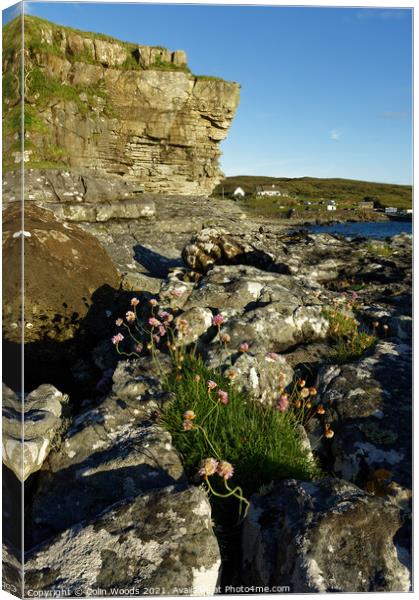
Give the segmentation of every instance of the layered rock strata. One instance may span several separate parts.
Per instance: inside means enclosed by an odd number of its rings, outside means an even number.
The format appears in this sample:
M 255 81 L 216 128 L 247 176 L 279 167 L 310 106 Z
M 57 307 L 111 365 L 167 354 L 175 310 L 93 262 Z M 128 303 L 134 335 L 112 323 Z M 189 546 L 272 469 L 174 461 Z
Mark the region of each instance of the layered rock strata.
M 96 176 L 109 175 L 134 181 L 146 191 L 156 193 L 208 194 L 222 178 L 218 163 L 221 142 L 226 136 L 239 102 L 239 84 L 216 78 L 193 75 L 187 66 L 185 52 L 127 44 L 95 34 L 74 31 L 30 16 L 25 16 L 25 70 L 27 74 L 25 151 L 23 159 L 28 165 L 54 167 L 61 166 L 95 172 Z M 19 102 L 19 90 L 11 77 L 4 116 L 5 130 L 4 148 L 9 166 L 21 161 L 18 129 L 13 128 L 14 111 Z M 12 73 L 20 69 L 9 40 L 12 28 L 21 24 L 15 21 L 9 24 L 5 36 L 4 66 Z

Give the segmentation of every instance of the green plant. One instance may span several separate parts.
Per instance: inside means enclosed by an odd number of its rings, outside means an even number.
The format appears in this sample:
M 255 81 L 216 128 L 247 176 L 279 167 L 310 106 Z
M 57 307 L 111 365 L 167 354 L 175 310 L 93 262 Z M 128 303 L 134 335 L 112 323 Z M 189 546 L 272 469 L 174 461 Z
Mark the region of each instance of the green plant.
M 148 68 L 152 70 L 173 71 L 177 71 L 186 73 L 190 73 L 190 69 L 185 65 L 178 65 L 171 62 L 164 61 L 158 56 L 152 64 Z
M 393 248 L 388 244 L 386 243 L 372 242 L 367 245 L 367 248 L 368 252 L 376 256 L 383 257 L 388 257 L 392 255 L 393 253 Z
M 230 380 L 219 372 L 207 368 L 200 357 L 188 354 L 183 362 L 181 371 L 173 372 L 167 383 L 167 389 L 174 393 L 174 399 L 163 412 L 163 420 L 172 435 L 174 444 L 181 453 L 187 473 L 191 478 L 197 473 L 197 467 L 203 459 L 209 456 L 219 460 L 226 460 L 234 466 L 234 481 L 242 488 L 245 495 L 249 495 L 257 491 L 261 486 L 287 478 L 310 480 L 320 475 L 319 467 L 311 460 L 308 452 L 302 449 L 301 440 L 297 430 L 298 419 L 292 409 L 281 411 L 275 407 L 259 405 L 253 401 L 244 393 L 239 391 Z M 184 429 L 184 415 L 189 410 L 195 414 L 194 427 Z M 219 489 L 220 484 L 215 477 L 214 486 Z M 217 387 L 209 388 L 208 382 L 214 382 Z M 223 402 L 223 391 L 228 395 Z
M 192 351 L 186 351 L 182 341 L 189 328 L 188 322 L 166 310 L 159 310 L 157 300 L 151 299 L 147 306 L 140 306 L 138 298 L 131 298 L 131 307 L 124 319 L 118 318 L 116 322 L 119 331 L 112 339 L 118 354 L 129 357 L 149 353 L 156 364 L 156 370 L 161 372 L 159 365 L 159 351 L 170 352 L 173 367 L 169 376 L 165 377 L 164 385 L 174 398 L 164 407 L 161 417 L 172 436 L 174 444 L 182 456 L 186 472 L 192 480 L 199 474 L 203 479 L 209 492 L 218 500 L 238 499 L 241 507 L 248 504 L 246 498 L 262 486 L 285 478 L 312 479 L 320 475 L 320 470 L 310 453 L 302 444 L 299 426 L 316 414 L 324 414 L 312 405 L 316 389 L 305 387 L 305 382 L 296 383 L 290 394 L 285 393 L 283 376 L 278 372 L 278 391 L 273 405 L 261 405 L 250 399 L 248 395 L 235 387 L 232 369 L 224 374 L 206 367 L 202 359 Z M 221 346 L 230 343 L 229 336 L 221 331 L 225 318 L 220 314 L 213 316 L 213 326 L 217 327 Z M 243 342 L 237 352 L 248 352 L 248 345 Z M 273 361 L 278 357 L 272 353 L 266 357 Z
M 340 364 L 346 363 L 360 358 L 364 353 L 375 345 L 377 338 L 374 334 L 361 329 L 358 321 L 352 317 L 336 310 L 324 310 L 323 315 L 329 320 L 329 329 L 328 334 L 333 346 L 334 352 L 330 360 L 333 362 Z

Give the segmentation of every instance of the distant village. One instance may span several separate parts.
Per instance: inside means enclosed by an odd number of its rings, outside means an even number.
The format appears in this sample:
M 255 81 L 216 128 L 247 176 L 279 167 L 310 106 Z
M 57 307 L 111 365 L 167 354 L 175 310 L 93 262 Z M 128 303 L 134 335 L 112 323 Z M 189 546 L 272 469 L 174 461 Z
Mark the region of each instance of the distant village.
M 332 199 L 320 198 L 312 199 L 302 198 L 292 193 L 288 190 L 275 184 L 256 187 L 253 194 L 248 194 L 249 196 L 266 197 L 276 198 L 279 203 L 281 200 L 285 203 L 277 208 L 292 209 L 297 206 L 301 209 L 303 207 L 307 210 L 316 210 L 335 211 L 339 209 L 345 209 L 381 212 L 393 217 L 407 217 L 413 215 L 413 209 L 402 209 L 394 207 L 382 207 L 378 199 L 373 197 L 365 197 L 362 201 L 354 203 L 352 199 L 347 199 L 339 201 Z M 247 195 L 243 188 L 239 186 L 234 189 L 231 194 L 232 198 L 237 200 L 244 199 Z

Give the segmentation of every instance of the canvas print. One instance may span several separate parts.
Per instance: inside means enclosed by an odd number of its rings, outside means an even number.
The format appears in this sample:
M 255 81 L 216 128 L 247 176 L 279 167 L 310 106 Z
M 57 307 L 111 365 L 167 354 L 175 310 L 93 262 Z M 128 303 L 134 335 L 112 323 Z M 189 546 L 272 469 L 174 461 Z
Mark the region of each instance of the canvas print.
M 412 8 L 145 4 L 109 2 L 22 2 L 3 10 L 3 113 L 3 589 L 19 598 L 103 597 L 411 591 L 412 396 Z

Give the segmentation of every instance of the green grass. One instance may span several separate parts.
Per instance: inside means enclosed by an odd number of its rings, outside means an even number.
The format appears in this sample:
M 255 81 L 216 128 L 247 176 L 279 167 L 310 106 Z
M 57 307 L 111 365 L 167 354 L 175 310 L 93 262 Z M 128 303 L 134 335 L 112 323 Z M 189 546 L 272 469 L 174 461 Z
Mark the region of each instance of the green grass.
M 307 480 L 319 477 L 321 473 L 319 467 L 311 461 L 308 452 L 302 449 L 296 429 L 296 421 L 291 411 L 282 414 L 269 406 L 262 406 L 252 401 L 244 394 L 237 391 L 227 378 L 215 371 L 206 368 L 201 359 L 188 355 L 184 361 L 180 379 L 173 373 L 168 382 L 168 389 L 174 394 L 174 398 L 164 411 L 163 420 L 172 435 L 174 444 L 182 456 L 186 471 L 189 477 L 193 478 L 202 459 L 209 457 L 225 460 L 233 464 L 235 469 L 232 485 L 240 485 L 248 497 L 262 486 L 288 478 Z M 208 393 L 206 383 L 210 379 L 216 381 L 219 387 L 229 392 L 229 403 L 225 405 L 213 402 Z M 197 414 L 196 422 L 205 428 L 207 436 L 199 429 L 183 431 L 183 415 L 186 410 L 192 410 Z M 201 378 L 199 384 L 194 380 L 197 374 Z M 219 478 L 214 475 L 214 487 Z
M 369 253 L 379 257 L 388 257 L 392 255 L 393 253 L 393 249 L 389 244 L 376 242 L 372 242 L 367 245 L 367 249 Z
M 323 179 L 310 177 L 292 178 L 279 178 L 263 176 L 236 176 L 227 178 L 218 185 L 214 191 L 214 195 L 221 195 L 223 187 L 226 195 L 231 194 L 237 186 L 242 187 L 247 194 L 254 194 L 257 186 L 276 184 L 286 189 L 301 200 L 334 199 L 338 204 L 342 203 L 345 207 L 356 206 L 367 197 L 373 197 L 382 206 L 393 206 L 399 208 L 412 208 L 412 186 L 406 185 L 386 184 L 338 178 Z
M 375 345 L 378 337 L 368 332 L 360 329 L 358 322 L 352 317 L 336 311 L 331 310 L 327 310 L 322 313 L 329 322 L 329 327 L 328 336 L 334 351 L 330 358 L 330 362 L 341 364 L 351 362 L 360 358 Z

